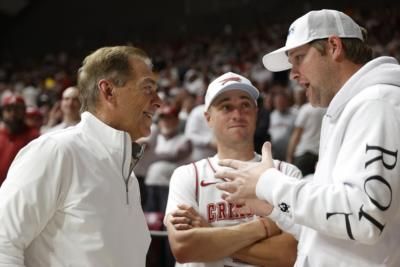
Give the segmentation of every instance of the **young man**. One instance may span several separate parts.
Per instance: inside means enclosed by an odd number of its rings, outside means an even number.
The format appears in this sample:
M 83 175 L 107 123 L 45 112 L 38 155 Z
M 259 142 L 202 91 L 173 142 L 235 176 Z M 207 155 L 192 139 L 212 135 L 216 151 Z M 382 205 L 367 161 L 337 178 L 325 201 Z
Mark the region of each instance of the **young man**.
M 242 170 L 218 172 L 217 176 L 235 180 L 218 187 L 231 193 L 225 199 L 234 202 L 257 196 L 271 205 L 265 212 L 284 229 L 291 225 L 302 225 L 296 266 L 400 266 L 400 257 L 398 251 L 400 236 L 398 229 L 400 225 L 400 165 L 398 161 L 400 122 L 400 66 L 394 58 L 382 57 L 371 60 L 371 49 L 365 44 L 366 38 L 364 30 L 345 14 L 334 10 L 311 11 L 298 19 L 290 26 L 286 46 L 263 57 L 264 65 L 273 72 L 291 68 L 290 76 L 306 89 L 308 98 L 313 106 L 328 107 L 322 124 L 319 159 L 313 180 L 298 181 L 281 173 L 273 167 L 270 159 L 249 168 L 237 161 L 230 161 L 221 164 Z
M 216 184 L 224 180 L 214 178 L 214 173 L 219 169 L 218 160 L 228 158 L 233 158 L 246 161 L 260 161 L 260 156 L 255 153 L 253 139 L 256 126 L 257 107 L 256 103 L 259 93 L 249 80 L 237 74 L 229 72 L 219 77 L 209 85 L 205 99 L 205 116 L 208 124 L 214 134 L 217 145 L 217 154 L 211 158 L 206 158 L 191 164 L 176 169 L 171 178 L 165 223 L 167 227 L 171 249 L 178 262 L 187 263 L 182 265 L 189 267 L 205 266 L 209 267 L 263 265 L 282 266 L 292 266 L 296 256 L 296 240 L 290 235 L 282 232 L 271 221 L 253 216 L 253 211 L 243 212 L 221 199 L 221 192 L 216 188 Z M 283 162 L 275 161 L 277 168 L 292 176 L 301 177 L 300 171 L 296 168 Z M 266 204 L 258 200 L 261 205 Z
M 5 182 L 0 189 L 0 265 L 15 266 L 135 266 L 140 267 L 145 266 L 146 255 L 150 242 L 150 236 L 140 204 L 138 183 L 132 171 L 136 160 L 134 140 L 149 134 L 153 115 L 161 103 L 156 90 L 156 83 L 149 58 L 142 50 L 129 46 L 117 46 L 100 48 L 85 58 L 78 74 L 78 85 L 83 112 L 81 122 L 75 126 L 44 135 L 32 142 L 20 152 L 12 164 Z

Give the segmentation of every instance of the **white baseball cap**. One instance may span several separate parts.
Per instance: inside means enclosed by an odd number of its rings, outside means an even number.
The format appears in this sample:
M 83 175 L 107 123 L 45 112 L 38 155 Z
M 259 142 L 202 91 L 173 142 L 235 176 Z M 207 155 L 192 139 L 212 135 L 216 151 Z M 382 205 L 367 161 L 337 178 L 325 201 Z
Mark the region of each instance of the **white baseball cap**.
M 217 78 L 209 84 L 206 94 L 205 99 L 205 111 L 207 111 L 212 103 L 216 97 L 225 92 L 232 90 L 240 90 L 245 92 L 249 94 L 253 98 L 255 102 L 259 96 L 259 92 L 257 88 L 253 86 L 251 82 L 246 78 L 238 74 L 231 72 L 227 72 Z
M 285 46 L 265 55 L 262 60 L 265 67 L 271 71 L 281 71 L 289 69 L 293 66 L 288 62 L 287 52 L 288 50 L 299 47 L 314 40 L 327 38 L 330 36 L 335 35 L 342 38 L 356 38 L 364 41 L 363 38 L 361 27 L 357 24 L 347 15 L 339 11 L 323 9 L 324 10 L 312 11 L 304 15 L 293 22 L 289 28 L 288 34 Z

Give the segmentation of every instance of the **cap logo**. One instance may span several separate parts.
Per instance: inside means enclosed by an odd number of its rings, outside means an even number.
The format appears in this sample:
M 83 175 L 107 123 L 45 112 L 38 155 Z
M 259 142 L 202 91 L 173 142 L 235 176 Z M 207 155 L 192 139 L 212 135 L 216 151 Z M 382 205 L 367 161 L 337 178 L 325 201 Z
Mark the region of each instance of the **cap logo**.
M 241 82 L 241 78 L 239 77 L 233 77 L 235 76 L 224 79 L 219 82 L 223 85 L 225 85 L 227 82 L 232 81 Z
M 292 34 L 294 33 L 295 29 L 295 28 L 293 25 L 291 28 L 290 26 L 288 33 L 288 37 Z

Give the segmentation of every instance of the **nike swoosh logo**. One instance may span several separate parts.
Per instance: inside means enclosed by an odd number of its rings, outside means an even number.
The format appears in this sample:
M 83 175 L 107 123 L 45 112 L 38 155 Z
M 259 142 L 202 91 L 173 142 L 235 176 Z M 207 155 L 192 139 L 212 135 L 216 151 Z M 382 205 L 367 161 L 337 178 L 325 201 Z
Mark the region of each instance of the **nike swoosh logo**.
M 203 179 L 200 183 L 200 185 L 204 187 L 215 184 L 220 183 L 219 181 L 207 182 L 204 180 Z

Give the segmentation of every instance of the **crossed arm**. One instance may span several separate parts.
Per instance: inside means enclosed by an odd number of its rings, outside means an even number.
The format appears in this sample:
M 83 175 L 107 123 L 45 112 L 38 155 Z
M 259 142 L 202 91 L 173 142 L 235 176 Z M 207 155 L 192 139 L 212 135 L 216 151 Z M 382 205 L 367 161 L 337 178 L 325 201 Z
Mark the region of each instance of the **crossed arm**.
M 220 260 L 226 257 L 232 257 L 248 263 L 263 266 L 293 266 L 296 255 L 297 241 L 290 235 L 286 233 L 282 233 L 275 223 L 268 219 L 256 219 L 245 223 L 232 226 L 217 227 L 213 227 L 206 222 L 193 208 L 183 205 L 176 211 L 168 215 L 166 223 L 171 249 L 177 261 L 182 263 L 187 262 L 207 262 Z
M 261 240 L 237 251 L 231 257 L 238 259 L 242 261 L 250 263 L 254 265 L 272 267 L 289 267 L 293 266 L 296 260 L 297 254 L 297 240 L 290 234 L 285 232 L 281 232 L 280 234 L 267 238 Z

